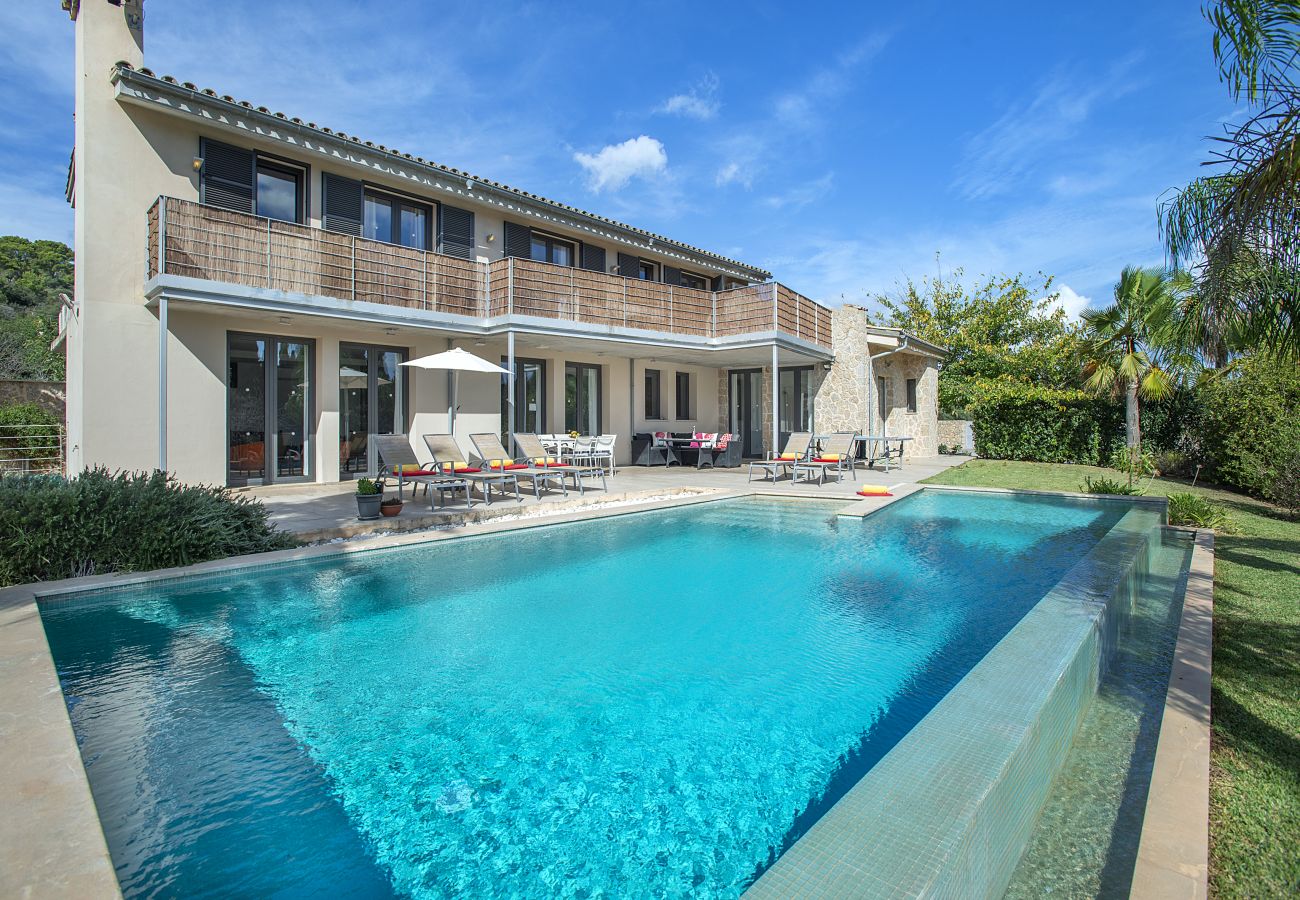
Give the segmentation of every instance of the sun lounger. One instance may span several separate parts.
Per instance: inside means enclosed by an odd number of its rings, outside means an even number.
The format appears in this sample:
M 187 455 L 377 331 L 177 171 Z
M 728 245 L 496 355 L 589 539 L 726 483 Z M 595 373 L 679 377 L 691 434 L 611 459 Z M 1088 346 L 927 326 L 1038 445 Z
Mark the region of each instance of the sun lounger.
M 513 490 L 516 501 L 523 502 L 517 479 L 512 472 L 485 472 L 479 467 L 471 466 L 453 436 L 449 434 L 427 434 L 422 437 L 433 458 L 434 465 L 445 474 L 463 479 L 478 486 L 485 502 L 489 504 L 493 501 L 491 491 L 494 486 L 506 494 L 507 489 Z
M 812 434 L 807 432 L 798 432 L 790 435 L 781 453 L 770 453 L 766 460 L 750 462 L 748 480 L 752 480 L 756 469 L 764 473 L 764 478 L 770 476 L 775 483 L 777 478 L 796 463 L 805 460 L 808 456 L 812 441 Z
M 454 489 L 445 483 L 455 480 L 455 476 L 441 471 L 433 464 L 421 464 L 411 447 L 407 434 L 370 435 L 380 459 L 380 479 L 396 478 L 399 500 L 403 495 L 405 483 L 411 482 L 414 496 L 416 484 L 422 484 L 427 492 L 431 486 L 441 490 Z
M 828 472 L 835 471 L 837 482 L 841 481 L 844 471 L 849 471 L 852 478 L 856 481 L 856 471 L 853 453 L 856 442 L 856 432 L 837 432 L 827 438 L 819 453 L 815 452 L 809 459 L 796 463 L 792 468 L 792 482 L 801 481 L 801 474 L 805 480 L 817 476 L 819 484 L 824 484 Z
M 606 469 L 593 460 L 591 464 L 583 464 L 576 462 L 566 462 L 563 458 L 547 452 L 545 446 L 538 435 L 525 433 L 515 433 L 514 439 L 521 456 L 516 458 L 516 462 L 539 468 L 552 469 L 573 477 L 573 482 L 581 494 L 585 494 L 585 488 L 581 479 L 588 477 L 599 477 L 602 482 L 602 487 L 607 490 Z
M 470 440 L 483 463 L 484 471 L 508 472 L 517 478 L 524 478 L 532 483 L 536 499 L 540 499 L 541 487 L 552 485 L 558 486 L 563 495 L 567 497 L 566 476 L 563 467 L 534 466 L 522 460 L 512 457 L 502 444 L 499 437 L 494 433 L 470 434 Z

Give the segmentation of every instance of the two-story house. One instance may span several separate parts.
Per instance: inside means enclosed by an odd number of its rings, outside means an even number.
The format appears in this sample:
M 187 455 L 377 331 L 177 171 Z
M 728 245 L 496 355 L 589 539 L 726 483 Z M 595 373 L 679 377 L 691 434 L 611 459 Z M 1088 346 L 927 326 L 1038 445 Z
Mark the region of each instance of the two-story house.
M 63 322 L 67 350 L 69 467 L 165 468 L 187 481 L 235 484 L 337 480 L 375 469 L 367 434 L 446 432 L 450 421 L 450 375 L 400 366 L 401 362 L 458 346 L 499 363 L 514 375 L 465 377 L 460 383 L 456 431 L 614 433 L 624 459 L 634 432 L 687 430 L 730 431 L 756 456 L 794 430 L 871 427 L 910 434 L 914 453 L 933 454 L 936 363 L 943 351 L 889 329 L 872 329 L 859 309 L 832 310 L 771 279 L 767 270 L 153 71 L 143 65 L 143 0 L 63 0 L 76 28 L 75 143 L 67 193 L 75 209 L 75 299 Z M 836 330 L 856 336 L 847 356 L 836 348 Z

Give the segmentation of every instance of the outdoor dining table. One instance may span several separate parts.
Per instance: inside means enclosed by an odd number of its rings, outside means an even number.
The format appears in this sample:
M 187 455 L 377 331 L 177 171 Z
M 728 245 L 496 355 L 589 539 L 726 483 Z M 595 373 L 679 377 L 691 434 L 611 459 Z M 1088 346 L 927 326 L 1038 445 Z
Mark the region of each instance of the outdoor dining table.
M 879 461 L 883 462 L 885 471 L 889 471 L 891 467 L 901 468 L 901 461 L 905 443 L 914 439 L 906 436 L 874 435 L 856 434 L 854 440 L 854 459 L 865 459 L 868 467 Z M 830 438 L 829 434 L 815 435 L 815 439 L 819 444 Z

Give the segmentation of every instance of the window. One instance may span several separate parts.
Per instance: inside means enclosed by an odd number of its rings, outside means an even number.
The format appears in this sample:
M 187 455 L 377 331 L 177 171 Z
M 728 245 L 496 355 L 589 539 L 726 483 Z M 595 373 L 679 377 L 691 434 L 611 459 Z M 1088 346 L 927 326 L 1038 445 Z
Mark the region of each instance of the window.
M 423 250 L 428 249 L 429 223 L 431 212 L 429 207 L 392 196 L 366 191 L 364 199 L 362 236 L 369 239 L 391 243 Z
M 573 266 L 575 257 L 574 246 L 572 242 L 533 232 L 531 238 L 530 257 L 534 260 L 565 266 Z
M 799 367 L 780 369 L 778 388 L 779 409 L 780 413 L 779 426 L 780 431 L 786 434 L 812 430 L 813 408 L 812 367 Z
M 290 167 L 268 162 L 259 158 L 256 165 L 256 215 L 288 222 L 302 222 L 302 171 Z
M 640 260 L 638 266 L 638 272 L 637 276 L 640 280 L 653 281 L 657 281 L 657 265 L 652 261 Z
M 680 282 L 682 286 L 702 290 L 708 290 L 708 281 L 705 277 L 684 271 L 680 273 Z
M 226 416 L 228 467 L 227 483 L 233 486 L 312 479 L 313 370 L 314 341 L 307 339 L 227 332 L 227 403 Z
M 691 419 L 690 373 L 684 372 L 676 372 L 676 420 L 683 421 Z
M 911 378 L 906 380 L 906 404 L 908 413 L 917 413 L 917 379 Z
M 654 369 L 646 369 L 644 378 L 645 398 L 645 419 L 650 420 L 658 420 L 662 418 L 661 399 L 661 371 Z

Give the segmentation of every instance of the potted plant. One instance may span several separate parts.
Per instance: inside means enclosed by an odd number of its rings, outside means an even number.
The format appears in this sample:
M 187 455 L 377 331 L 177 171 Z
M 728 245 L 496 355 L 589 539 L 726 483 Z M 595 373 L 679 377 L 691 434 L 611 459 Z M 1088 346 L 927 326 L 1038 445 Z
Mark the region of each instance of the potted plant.
M 356 495 L 358 510 L 358 518 L 362 520 L 378 519 L 380 515 L 380 505 L 382 501 L 382 485 L 376 481 L 368 478 L 362 478 L 357 482 Z
M 400 513 L 404 503 L 400 497 L 387 497 L 380 504 L 380 511 L 384 517 L 395 517 Z

